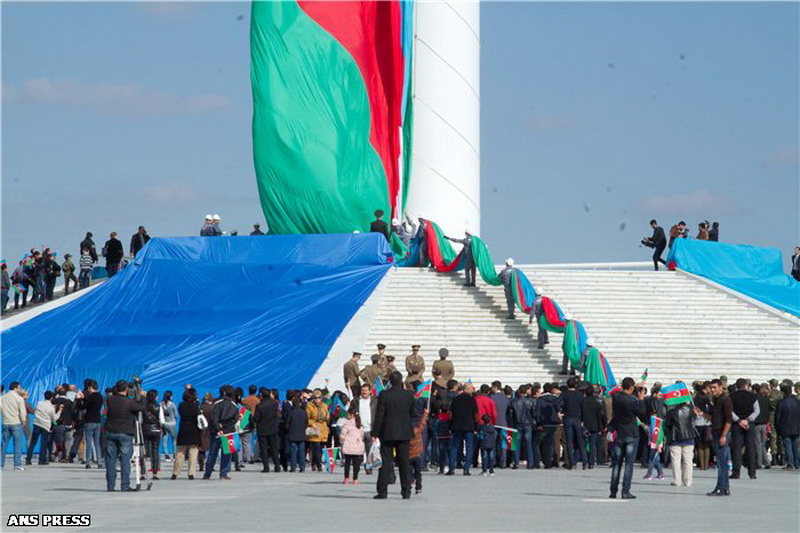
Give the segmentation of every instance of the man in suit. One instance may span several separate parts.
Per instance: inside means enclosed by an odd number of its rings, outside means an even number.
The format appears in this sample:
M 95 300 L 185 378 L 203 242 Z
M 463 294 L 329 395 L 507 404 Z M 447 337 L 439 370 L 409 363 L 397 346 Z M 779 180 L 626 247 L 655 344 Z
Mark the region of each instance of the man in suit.
M 791 274 L 794 279 L 800 281 L 800 247 L 796 247 L 792 256 L 791 261 L 792 268 L 791 269 Z
M 354 351 L 350 360 L 345 363 L 343 369 L 345 385 L 352 392 L 353 398 L 360 394 L 361 385 L 359 377 L 360 371 L 358 362 L 362 353 Z
M 388 377 L 391 387 L 380 394 L 371 433 L 373 438 L 379 438 L 382 459 L 383 463 L 380 469 L 377 484 L 377 494 L 374 499 L 387 499 L 390 474 L 393 470 L 394 460 L 398 463 L 401 485 L 402 499 L 410 499 L 412 481 L 410 473 L 409 448 L 410 442 L 414 435 L 411 419 L 414 405 L 414 394 L 403 388 L 403 378 L 401 373 L 395 372 Z
M 388 228 L 386 222 L 382 220 L 384 215 L 384 211 L 379 209 L 374 212 L 376 220 L 370 223 L 370 232 L 380 233 L 389 241 Z
M 465 239 L 456 239 L 445 236 L 445 238 L 453 242 L 459 243 L 463 245 L 463 250 L 466 259 L 465 270 L 465 286 L 474 288 L 476 279 L 476 265 L 474 259 L 472 248 L 472 239 L 469 231 L 465 231 Z
M 655 219 L 651 219 L 650 225 L 653 230 L 653 235 L 649 238 L 644 239 L 643 243 L 650 247 L 654 248 L 654 252 L 652 257 L 654 264 L 655 271 L 659 270 L 658 263 L 667 264 L 661 257 L 665 248 L 667 247 L 667 241 L 665 233 L 662 227 L 660 227 Z

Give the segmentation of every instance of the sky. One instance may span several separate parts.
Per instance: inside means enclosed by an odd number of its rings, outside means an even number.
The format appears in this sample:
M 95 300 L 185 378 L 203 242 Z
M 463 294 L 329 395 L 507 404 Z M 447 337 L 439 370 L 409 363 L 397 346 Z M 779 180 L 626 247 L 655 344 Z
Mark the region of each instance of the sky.
M 520 262 L 552 263 L 649 260 L 651 252 L 638 246 L 654 217 L 666 228 L 683 218 L 695 235 L 698 221 L 720 221 L 722 241 L 782 248 L 786 257 L 800 241 L 798 3 L 629 3 L 486 2 L 481 5 L 481 186 L 482 236 L 498 262 L 509 256 Z M 154 236 L 197 235 L 205 213 L 221 213 L 224 229 L 248 233 L 255 222 L 263 223 L 253 167 L 251 134 L 252 100 L 249 74 L 249 3 L 2 3 L 2 256 L 12 264 L 30 248 L 44 245 L 74 256 L 86 231 L 92 231 L 99 248 L 112 230 L 119 232 L 125 246 L 140 223 Z

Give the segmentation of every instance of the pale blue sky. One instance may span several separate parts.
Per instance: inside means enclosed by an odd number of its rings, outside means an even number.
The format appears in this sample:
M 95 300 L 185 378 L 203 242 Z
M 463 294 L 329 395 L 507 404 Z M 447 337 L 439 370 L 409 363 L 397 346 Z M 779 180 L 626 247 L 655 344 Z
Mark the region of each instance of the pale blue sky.
M 499 262 L 509 255 L 526 262 L 647 260 L 649 254 L 637 246 L 650 218 L 657 217 L 665 227 L 683 217 L 694 232 L 700 219 L 720 220 L 722 240 L 791 249 L 798 243 L 798 3 L 483 3 L 482 8 L 482 234 Z M 94 3 L 2 4 L 2 158 L 3 256 L 13 263 L 28 248 L 44 244 L 74 255 L 86 229 L 101 243 L 115 229 L 126 243 L 140 222 L 154 235 L 196 235 L 206 212 L 220 212 L 224 228 L 249 232 L 253 222 L 262 221 L 251 155 L 251 98 L 249 74 L 249 3 L 190 4 Z

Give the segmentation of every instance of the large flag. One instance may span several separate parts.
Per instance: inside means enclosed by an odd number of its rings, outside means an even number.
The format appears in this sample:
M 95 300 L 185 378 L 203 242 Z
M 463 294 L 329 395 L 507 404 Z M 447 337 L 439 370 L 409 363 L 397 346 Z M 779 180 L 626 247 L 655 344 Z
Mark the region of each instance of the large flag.
M 228 434 L 221 435 L 221 446 L 223 454 L 231 454 L 237 452 L 240 447 L 240 441 L 238 433 L 232 433 Z
M 330 407 L 330 411 L 333 418 L 334 419 L 338 420 L 339 418 L 343 418 L 347 416 L 347 411 L 346 407 L 339 397 L 335 396 Z
M 674 384 L 665 386 L 662 389 L 663 398 L 667 406 L 671 406 L 693 401 L 687 386 L 684 382 L 679 382 Z
M 518 430 L 501 426 L 495 426 L 498 430 L 502 449 L 513 451 L 517 450 L 519 446 L 519 434 Z
M 377 397 L 383 391 L 385 387 L 384 388 L 383 382 L 380 376 L 379 375 L 376 379 L 373 390 L 373 395 Z
M 655 447 L 662 444 L 664 440 L 663 429 L 663 419 L 653 415 L 650 420 L 650 444 Z
M 326 470 L 330 473 L 334 474 L 335 464 L 339 457 L 340 447 L 334 448 L 323 448 L 323 458 Z
M 432 380 L 429 379 L 421 383 L 417 388 L 415 394 L 415 398 L 420 399 L 429 399 L 431 394 Z
M 239 431 L 247 431 L 247 428 L 250 422 L 251 414 L 250 410 L 245 406 L 240 406 L 239 413 Z

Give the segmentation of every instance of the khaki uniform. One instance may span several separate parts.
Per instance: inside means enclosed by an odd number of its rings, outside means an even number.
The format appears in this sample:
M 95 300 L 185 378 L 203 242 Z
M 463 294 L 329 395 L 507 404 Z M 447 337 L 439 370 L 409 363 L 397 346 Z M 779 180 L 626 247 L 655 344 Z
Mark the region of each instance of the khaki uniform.
M 377 364 L 380 368 L 381 372 L 381 377 L 385 380 L 388 375 L 387 370 L 388 362 L 386 356 L 386 354 L 380 355 L 376 353 L 375 355 L 379 355 L 379 359 Z
M 408 387 L 408 384 L 415 381 L 423 381 L 422 376 L 422 372 L 418 366 L 412 366 L 408 376 L 405 381 L 405 386 Z
M 363 382 L 367 383 L 374 387 L 376 382 L 379 377 L 382 379 L 383 373 L 378 363 L 367 366 L 361 370 L 360 376 Z
M 343 373 L 345 383 L 349 385 L 351 391 L 356 391 L 360 390 L 360 371 L 358 362 L 352 359 L 344 364 Z
M 413 373 L 412 371 L 412 367 L 418 367 L 420 379 L 423 374 L 425 370 L 425 363 L 423 357 L 420 355 L 412 355 L 407 356 L 405 364 L 406 370 L 409 375 Z
M 386 373 L 384 377 L 387 379 L 390 374 L 397 371 L 397 369 L 394 363 L 388 363 L 387 361 Z
M 771 430 L 769 437 L 769 448 L 774 458 L 778 454 L 782 454 L 784 450 L 782 440 L 778 438 L 775 426 L 775 415 L 778 403 L 783 399 L 783 395 L 779 389 L 769 390 L 768 396 L 770 405 L 769 422 Z
M 454 368 L 452 362 L 446 359 L 441 359 L 433 363 L 432 370 L 437 371 L 441 374 L 441 378 L 446 382 L 454 378 Z

